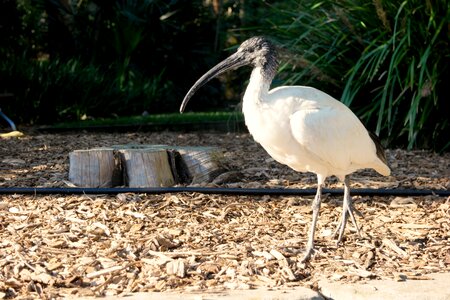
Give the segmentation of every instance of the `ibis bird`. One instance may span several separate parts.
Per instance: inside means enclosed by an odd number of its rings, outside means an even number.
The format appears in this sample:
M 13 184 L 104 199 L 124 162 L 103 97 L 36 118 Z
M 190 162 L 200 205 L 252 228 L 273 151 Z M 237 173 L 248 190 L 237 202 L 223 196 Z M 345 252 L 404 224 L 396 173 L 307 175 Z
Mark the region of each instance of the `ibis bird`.
M 253 66 L 250 79 L 243 98 L 242 109 L 246 126 L 256 142 L 260 144 L 274 160 L 300 172 L 314 172 L 317 176 L 317 191 L 312 204 L 312 221 L 305 253 L 301 261 L 307 261 L 314 252 L 314 236 L 321 203 L 322 188 L 327 177 L 333 175 L 343 182 L 344 186 L 343 208 L 341 218 L 334 235 L 338 233 L 337 244 L 341 242 L 348 218 L 349 216 L 358 234 L 360 233 L 354 214 L 354 210 L 350 194 L 349 175 L 359 169 L 372 168 L 382 175 L 388 176 L 390 172 L 383 149 L 377 137 L 368 131 L 354 113 L 340 101 L 317 89 L 305 86 L 282 86 L 270 90 L 270 85 L 277 72 L 278 64 L 276 46 L 265 37 L 253 37 L 243 42 L 235 53 L 216 65 L 201 77 L 191 88 L 186 95 L 180 107 L 181 114 L 193 94 L 205 83 L 228 70 L 247 65 Z

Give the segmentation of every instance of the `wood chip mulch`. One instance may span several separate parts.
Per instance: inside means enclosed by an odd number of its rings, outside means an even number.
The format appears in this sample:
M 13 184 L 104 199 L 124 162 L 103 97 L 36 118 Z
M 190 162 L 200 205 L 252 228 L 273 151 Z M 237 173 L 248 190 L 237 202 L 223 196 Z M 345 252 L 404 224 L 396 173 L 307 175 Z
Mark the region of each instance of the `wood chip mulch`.
M 318 281 L 323 278 L 344 283 L 390 278 L 395 280 L 426 279 L 429 273 L 450 272 L 450 198 L 433 196 L 419 197 L 354 197 L 356 207 L 364 217 L 357 217 L 363 238 L 358 237 L 351 223 L 347 227 L 344 244 L 337 248 L 333 234 L 340 217 L 342 198 L 337 196 L 327 196 L 323 203 L 317 229 L 315 257 L 308 263 L 300 263 L 311 220 L 311 197 L 277 196 L 233 196 L 180 193 L 156 195 L 136 194 L 102 195 L 0 195 L 0 298 L 64 297 L 122 295 L 134 292 L 178 290 L 189 291 L 219 291 L 229 289 L 251 289 L 262 287 L 277 289 L 301 286 L 317 289 Z M 315 175 L 297 173 L 275 162 L 246 134 L 195 133 L 167 133 L 95 134 L 90 133 L 45 135 L 39 134 L 0 140 L 0 187 L 68 187 L 68 153 L 73 150 L 118 144 L 161 144 L 185 146 L 217 146 L 224 149 L 223 163 L 229 173 L 213 185 L 224 187 L 274 187 L 315 188 Z M 450 153 L 440 155 L 424 151 L 388 150 L 387 157 L 392 169 L 391 177 L 381 177 L 369 169 L 352 174 L 352 188 L 450 189 Z M 327 188 L 342 188 L 341 184 L 334 178 L 329 178 Z

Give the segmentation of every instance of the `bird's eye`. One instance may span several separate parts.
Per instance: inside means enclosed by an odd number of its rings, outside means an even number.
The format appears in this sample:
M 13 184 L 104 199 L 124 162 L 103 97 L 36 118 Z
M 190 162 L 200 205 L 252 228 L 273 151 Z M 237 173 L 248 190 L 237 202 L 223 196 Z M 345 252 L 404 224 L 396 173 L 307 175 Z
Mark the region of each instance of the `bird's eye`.
M 256 50 L 256 48 L 254 47 L 250 47 L 246 49 L 247 51 L 246 52 L 250 53 L 254 53 Z

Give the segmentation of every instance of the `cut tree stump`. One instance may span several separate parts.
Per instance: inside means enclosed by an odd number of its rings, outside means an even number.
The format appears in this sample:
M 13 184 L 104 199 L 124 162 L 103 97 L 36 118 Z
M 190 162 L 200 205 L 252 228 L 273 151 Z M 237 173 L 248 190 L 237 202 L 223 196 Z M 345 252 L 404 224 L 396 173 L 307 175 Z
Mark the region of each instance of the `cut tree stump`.
M 88 187 L 112 187 L 120 182 L 120 175 L 117 171 L 120 169 L 120 165 L 115 157 L 113 149 L 107 148 L 98 148 L 100 149 L 82 150 L 75 150 L 69 154 L 70 165 L 69 170 L 69 180 L 77 186 Z
M 167 151 L 163 150 L 143 149 L 127 149 L 125 150 L 119 150 L 124 172 L 125 185 L 132 187 L 165 187 L 174 185 L 175 182 L 169 162 L 169 157 Z
M 132 187 L 165 187 L 177 184 L 194 184 L 209 183 L 222 172 L 221 166 L 222 153 L 215 147 L 181 147 L 162 145 L 115 145 L 107 148 L 98 148 L 87 150 L 76 150 L 70 153 L 69 180 L 76 185 L 82 187 L 110 187 L 121 185 Z
M 180 155 L 188 174 L 191 184 L 198 184 L 206 182 L 210 182 L 217 176 L 221 173 L 218 162 L 219 162 L 221 158 L 221 153 L 217 152 L 217 148 L 211 147 L 186 147 L 175 149 Z

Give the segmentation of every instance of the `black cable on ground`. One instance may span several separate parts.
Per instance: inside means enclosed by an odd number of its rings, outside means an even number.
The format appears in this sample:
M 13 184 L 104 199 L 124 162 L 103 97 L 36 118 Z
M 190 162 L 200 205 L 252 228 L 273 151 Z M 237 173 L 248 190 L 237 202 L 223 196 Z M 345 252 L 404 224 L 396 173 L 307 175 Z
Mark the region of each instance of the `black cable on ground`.
M 11 187 L 9 188 L 0 188 L 0 194 L 108 194 L 131 193 L 159 194 L 168 193 L 193 193 L 212 194 L 235 195 L 285 195 L 300 196 L 315 195 L 317 189 L 300 189 L 278 188 L 220 188 L 198 187 L 179 187 L 131 188 L 127 187 L 121 188 L 74 188 L 70 187 L 66 188 L 48 188 L 40 187 L 36 188 L 28 187 Z M 450 196 L 450 190 L 428 190 L 406 189 L 351 189 L 351 195 L 370 196 L 426 196 L 430 195 L 443 196 Z M 343 189 L 323 189 L 323 194 L 339 195 L 343 194 Z

